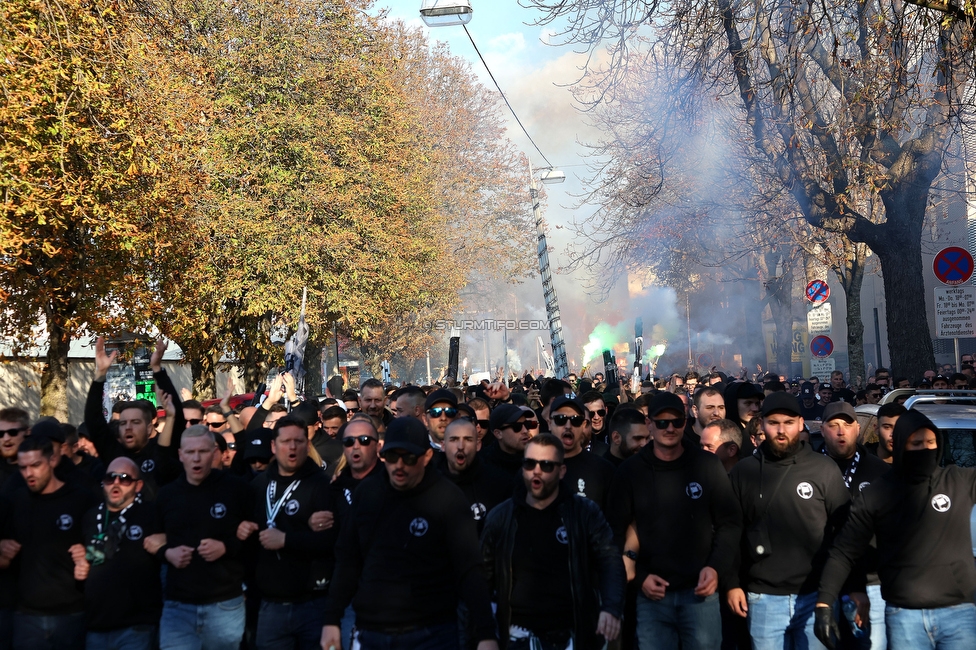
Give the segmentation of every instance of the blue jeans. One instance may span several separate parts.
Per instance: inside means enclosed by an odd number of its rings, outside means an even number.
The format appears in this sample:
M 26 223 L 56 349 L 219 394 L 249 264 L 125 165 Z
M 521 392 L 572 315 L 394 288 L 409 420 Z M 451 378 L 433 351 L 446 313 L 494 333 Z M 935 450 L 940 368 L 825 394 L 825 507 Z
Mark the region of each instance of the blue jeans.
M 83 650 L 85 641 L 85 616 L 83 612 L 65 615 L 32 615 L 16 612 L 13 618 L 13 650 Z
M 976 647 L 976 606 L 972 603 L 965 603 L 956 606 L 934 609 L 909 609 L 886 606 L 885 618 L 887 630 L 888 646 L 891 650 L 919 650 L 928 648 L 934 650 L 971 650 Z
M 282 603 L 262 601 L 258 617 L 256 640 L 256 647 L 260 650 L 318 650 L 324 623 L 325 604 L 326 598 L 322 597 L 299 603 Z
M 378 632 L 362 630 L 358 631 L 358 639 L 360 650 L 460 650 L 458 630 L 456 622 L 427 627 L 400 634 L 389 634 Z
M 227 601 L 203 605 L 188 604 L 175 601 L 165 601 L 160 622 L 160 650 L 238 650 L 243 634 L 245 622 L 245 611 L 243 595 Z
M 867 592 L 870 602 L 870 613 L 869 617 L 870 625 L 870 646 L 871 650 L 886 650 L 887 646 L 885 619 L 885 602 L 882 597 L 880 585 L 872 585 L 867 587 Z
M 641 650 L 698 650 L 713 650 L 720 646 L 722 638 L 721 617 L 718 593 L 703 598 L 695 595 L 693 589 L 677 591 L 668 590 L 662 600 L 651 600 L 642 593 L 638 594 L 636 608 L 638 645 Z
M 826 650 L 814 634 L 814 612 L 817 596 L 816 592 L 800 595 L 773 595 L 748 592 L 748 620 L 753 650 Z
M 105 632 L 88 631 L 86 641 L 86 650 L 153 650 L 157 630 L 156 626 L 146 625 L 119 629 Z

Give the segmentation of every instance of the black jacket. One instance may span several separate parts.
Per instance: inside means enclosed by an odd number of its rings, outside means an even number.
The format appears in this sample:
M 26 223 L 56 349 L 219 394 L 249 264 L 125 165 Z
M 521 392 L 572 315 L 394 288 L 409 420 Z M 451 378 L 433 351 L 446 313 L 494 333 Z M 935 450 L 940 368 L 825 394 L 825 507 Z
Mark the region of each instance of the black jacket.
M 917 411 L 910 410 L 899 418 L 893 434 L 893 469 L 866 487 L 855 501 L 848 521 L 833 545 L 820 585 L 819 600 L 832 603 L 853 564 L 869 547 L 872 537 L 877 539 L 878 569 L 883 597 L 889 605 L 911 609 L 928 609 L 948 607 L 972 601 L 976 592 L 976 569 L 973 562 L 970 526 L 970 516 L 976 500 L 976 469 L 954 466 L 936 467 L 944 450 L 942 434 L 926 417 Z M 911 475 L 904 467 L 904 450 L 908 437 L 918 428 L 929 428 L 937 433 L 938 447 L 932 469 L 925 476 Z
M 795 452 L 783 458 L 776 458 L 769 451 L 768 442 L 764 442 L 753 455 L 739 462 L 730 473 L 733 490 L 743 512 L 743 542 L 740 553 L 741 571 L 732 573 L 723 588 L 743 587 L 752 592 L 776 595 L 811 593 L 816 590 L 827 551 L 834 535 L 843 524 L 849 510 L 850 496 L 834 461 L 801 443 Z
M 385 472 L 380 472 L 365 479 L 355 491 L 355 497 L 347 518 L 342 524 L 336 549 L 336 570 L 326 604 L 325 625 L 339 625 L 348 604 L 352 601 L 358 629 L 384 631 L 456 622 L 459 595 L 469 609 L 476 640 L 494 639 L 494 629 L 487 586 L 483 575 L 476 531 L 469 507 L 461 491 L 428 464 L 421 483 L 413 489 L 400 491 L 393 488 Z
M 621 548 L 627 528 L 635 519 L 640 546 L 637 562 L 636 584 L 641 585 L 650 573 L 668 580 L 671 590 L 693 589 L 697 585 L 701 570 L 706 566 L 713 567 L 724 579 L 732 570 L 742 531 L 742 515 L 723 465 L 715 455 L 683 441 L 684 451 L 676 460 L 665 462 L 655 457 L 652 442 L 621 465 L 615 474 L 608 501 L 607 516 Z
M 599 613 L 603 610 L 618 618 L 622 616 L 626 578 L 619 548 L 614 544 L 612 532 L 598 505 L 592 501 L 575 493 L 564 481 L 560 486 L 558 500 L 559 514 L 569 535 L 569 564 L 570 582 L 573 587 L 575 634 L 574 647 L 583 650 L 603 647 L 595 633 Z M 490 512 L 482 535 L 481 546 L 490 585 L 497 603 L 496 615 L 501 649 L 507 648 L 511 616 L 510 597 L 512 586 L 512 556 L 516 531 L 516 508 L 529 508 L 525 501 L 526 490 L 523 482 L 517 482 L 515 496 L 503 502 Z
M 377 474 L 387 474 L 384 465 L 379 459 L 374 466 L 366 476 L 360 479 L 354 477 L 349 466 L 344 467 L 337 477 L 330 484 L 330 505 L 334 514 L 334 527 L 340 530 L 343 522 L 347 519 L 353 503 L 353 496 L 360 483 Z
M 443 475 L 462 490 L 470 506 L 472 517 L 476 523 L 477 529 L 480 534 L 483 528 L 486 517 L 493 508 L 511 496 L 512 492 L 512 480 L 509 475 L 496 467 L 486 464 L 476 455 L 468 468 L 458 476 L 450 473 L 445 456 L 440 453 L 436 467 Z
M 292 477 L 281 477 L 275 460 L 250 483 L 254 500 L 251 520 L 259 524 L 259 531 L 268 529 L 267 505 L 270 482 L 275 482 L 274 494 L 270 495 L 272 506 L 284 497 L 294 481 L 299 481 L 298 485 L 281 505 L 274 520 L 275 527 L 285 533 L 285 546 L 277 551 L 266 550 L 260 544 L 257 533 L 251 536 L 249 543 L 256 552 L 255 575 L 256 585 L 265 600 L 277 602 L 298 602 L 324 596 L 331 579 L 334 563 L 333 552 L 337 532 L 335 528 L 316 532 L 309 529 L 308 522 L 311 513 L 330 509 L 329 479 L 327 473 L 309 458 Z

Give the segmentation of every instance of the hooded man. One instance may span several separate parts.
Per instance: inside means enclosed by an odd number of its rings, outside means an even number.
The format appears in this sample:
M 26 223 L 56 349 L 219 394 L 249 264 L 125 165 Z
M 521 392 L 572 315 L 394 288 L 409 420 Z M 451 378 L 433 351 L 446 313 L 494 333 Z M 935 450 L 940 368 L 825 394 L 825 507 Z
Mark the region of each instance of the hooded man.
M 816 613 L 816 634 L 829 649 L 835 647 L 839 629 L 832 610 L 841 586 L 857 560 L 868 550 L 872 538 L 876 539 L 881 592 L 887 605 L 885 617 L 888 645 L 891 650 L 927 648 L 976 648 L 976 570 L 972 557 L 970 515 L 976 500 L 976 469 L 951 465 L 940 467 L 945 445 L 941 432 L 924 414 L 910 409 L 900 416 L 893 432 L 893 469 L 866 487 L 855 502 L 847 522 L 833 544 L 821 578 Z

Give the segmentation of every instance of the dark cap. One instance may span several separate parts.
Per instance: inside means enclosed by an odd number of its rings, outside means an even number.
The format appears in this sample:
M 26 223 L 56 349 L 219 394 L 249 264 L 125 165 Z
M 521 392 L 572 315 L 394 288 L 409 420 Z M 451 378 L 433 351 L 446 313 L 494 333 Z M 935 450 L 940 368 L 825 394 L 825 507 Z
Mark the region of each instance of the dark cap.
M 945 375 L 941 374 L 939 374 L 934 377 L 932 381 L 933 383 L 936 381 L 940 380 L 944 381 L 948 383 L 949 382 L 949 378 Z
M 64 431 L 59 421 L 52 417 L 46 417 L 39 420 L 31 427 L 30 432 L 31 436 L 43 437 L 57 443 L 65 443 L 65 438 Z
M 739 399 L 748 399 L 756 397 L 762 399 L 764 395 L 763 391 L 753 383 L 744 381 L 730 384 L 727 388 L 724 395 L 726 398 Z
M 384 440 L 383 451 L 392 450 L 402 450 L 419 456 L 424 454 L 431 446 L 427 427 L 418 419 L 411 416 L 404 416 L 392 420 L 387 427 Z
M 306 427 L 315 425 L 320 419 L 316 401 L 305 401 L 293 409 L 289 414 L 290 417 L 304 422 Z
M 798 416 L 802 416 L 798 400 L 791 394 L 784 392 L 774 392 L 765 398 L 762 404 L 761 412 L 764 417 L 775 412 L 787 412 Z
M 685 407 L 683 402 L 679 396 L 670 392 L 662 392 L 657 394 L 653 397 L 648 405 L 648 417 L 653 418 L 665 410 L 672 410 L 681 414 L 685 414 Z
M 431 392 L 425 401 L 425 411 L 431 408 L 435 404 L 439 402 L 447 402 L 456 407 L 458 403 L 456 395 L 452 391 L 442 388 Z
M 810 382 L 804 382 L 800 388 L 800 396 L 803 398 L 812 398 L 816 397 L 816 393 L 814 385 Z
M 267 429 L 261 428 L 250 432 L 245 443 L 244 456 L 245 461 L 252 461 L 269 462 L 272 457 L 271 442 L 274 436 L 272 429 Z
M 579 399 L 564 394 L 555 398 L 550 405 L 550 414 L 553 413 L 563 406 L 570 406 L 576 410 L 581 415 L 588 417 L 588 412 L 585 407 Z
M 502 403 L 498 405 L 491 411 L 489 419 L 489 430 L 493 431 L 502 428 L 506 425 L 514 423 L 527 414 L 519 407 L 513 404 Z
M 856 415 L 853 406 L 846 402 L 842 401 L 830 402 L 824 409 L 822 416 L 822 421 L 825 422 L 835 418 L 842 418 L 850 422 L 857 422 Z

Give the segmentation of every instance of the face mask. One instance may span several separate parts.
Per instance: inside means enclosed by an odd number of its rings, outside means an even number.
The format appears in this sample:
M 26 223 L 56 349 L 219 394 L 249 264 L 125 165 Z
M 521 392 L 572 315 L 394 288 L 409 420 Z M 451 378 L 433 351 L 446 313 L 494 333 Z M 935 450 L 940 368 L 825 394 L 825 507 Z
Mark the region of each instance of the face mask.
M 925 449 L 927 450 L 909 451 L 904 451 L 902 457 L 902 473 L 910 482 L 924 480 L 928 479 L 934 472 L 937 467 L 938 449 Z

